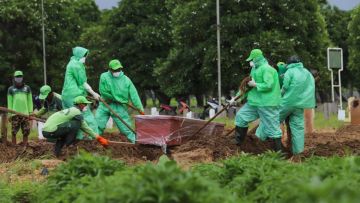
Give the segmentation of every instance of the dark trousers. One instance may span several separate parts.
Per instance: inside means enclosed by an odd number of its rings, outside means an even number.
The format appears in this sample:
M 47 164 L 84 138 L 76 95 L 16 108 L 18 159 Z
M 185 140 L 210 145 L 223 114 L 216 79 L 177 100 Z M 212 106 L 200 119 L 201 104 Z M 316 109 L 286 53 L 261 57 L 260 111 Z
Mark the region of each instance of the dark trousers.
M 64 145 L 68 146 L 74 143 L 75 143 L 77 133 L 80 128 L 81 124 L 81 120 L 79 120 L 74 119 L 70 121 L 62 124 L 58 126 L 57 130 L 53 132 L 47 132 L 43 131 L 43 136 L 49 140 L 57 141 L 56 142 L 54 152 L 57 157 L 59 156 Z

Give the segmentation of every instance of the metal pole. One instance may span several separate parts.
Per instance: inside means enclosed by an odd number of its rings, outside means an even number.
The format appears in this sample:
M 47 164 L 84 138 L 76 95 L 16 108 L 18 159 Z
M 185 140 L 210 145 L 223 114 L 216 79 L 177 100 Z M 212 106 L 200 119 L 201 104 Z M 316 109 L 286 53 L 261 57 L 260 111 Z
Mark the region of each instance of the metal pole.
M 43 64 L 44 80 L 44 85 L 48 84 L 47 83 L 46 65 L 46 57 L 45 40 L 45 33 L 44 16 L 44 0 L 42 0 L 41 4 L 42 10 L 42 38 L 43 54 Z
M 220 9 L 219 0 L 216 1 L 217 19 L 217 55 L 218 77 L 218 101 L 220 105 L 221 103 L 221 66 L 220 43 Z M 219 109 L 220 108 L 223 106 L 219 105 Z

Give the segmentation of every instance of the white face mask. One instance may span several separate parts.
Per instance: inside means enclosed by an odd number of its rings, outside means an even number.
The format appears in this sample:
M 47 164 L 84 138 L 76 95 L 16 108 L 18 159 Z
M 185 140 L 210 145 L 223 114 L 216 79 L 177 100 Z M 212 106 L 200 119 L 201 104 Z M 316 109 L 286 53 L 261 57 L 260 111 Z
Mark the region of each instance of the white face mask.
M 250 67 L 255 67 L 255 63 L 252 61 L 250 61 L 249 65 L 250 63 Z
M 87 57 L 82 57 L 79 61 L 84 64 L 85 64 L 86 58 Z
M 121 72 L 114 72 L 112 73 L 113 77 L 119 77 Z
M 83 112 L 87 111 L 88 106 L 86 106 L 82 109 L 82 113 Z
M 23 78 L 21 77 L 15 77 L 14 79 L 16 83 L 21 83 L 23 80 Z

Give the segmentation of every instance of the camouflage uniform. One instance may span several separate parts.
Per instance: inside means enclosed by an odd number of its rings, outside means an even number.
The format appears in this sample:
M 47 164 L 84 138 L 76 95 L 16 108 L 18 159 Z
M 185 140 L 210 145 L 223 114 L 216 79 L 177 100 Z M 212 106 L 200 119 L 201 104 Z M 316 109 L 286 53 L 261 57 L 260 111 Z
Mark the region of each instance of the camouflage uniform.
M 28 118 L 16 115 L 15 115 L 11 117 L 10 120 L 12 126 L 12 130 L 11 133 L 13 137 L 16 137 L 16 135 L 20 129 L 21 128 L 24 138 L 29 136 L 30 132 L 30 123 Z
M 33 110 L 33 106 L 32 95 L 30 87 L 26 85 L 23 82 L 19 85 L 14 84 L 14 85 L 9 87 L 7 97 L 8 105 L 8 109 L 10 109 L 23 114 L 26 115 L 30 115 Z M 26 145 L 28 141 L 28 137 L 30 133 L 30 123 L 28 118 L 10 114 L 10 120 L 12 124 L 12 143 L 16 145 L 16 135 L 20 128 L 22 129 L 23 137 L 23 144 L 25 144 Z M 14 75 L 15 77 L 18 75 Z M 22 76 L 22 72 L 21 75 L 19 76 Z

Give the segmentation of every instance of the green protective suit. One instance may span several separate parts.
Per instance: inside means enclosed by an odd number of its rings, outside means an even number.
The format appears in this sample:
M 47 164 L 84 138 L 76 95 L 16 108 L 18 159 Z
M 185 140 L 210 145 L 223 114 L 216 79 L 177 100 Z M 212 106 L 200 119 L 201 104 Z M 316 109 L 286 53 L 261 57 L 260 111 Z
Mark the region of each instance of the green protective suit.
M 88 53 L 88 50 L 82 47 L 74 47 L 73 50 L 73 55 L 67 65 L 66 70 L 64 83 L 62 91 L 62 100 L 64 108 L 69 108 L 73 106 L 73 99 L 78 96 L 86 96 L 87 94 L 83 84 L 87 82 L 87 78 L 86 74 L 85 65 L 79 61 L 83 57 Z M 97 123 L 93 114 L 90 109 L 89 105 L 87 109 L 83 114 L 85 120 L 90 127 L 92 129 L 96 132 L 98 132 L 98 128 Z M 81 132 L 77 135 L 77 139 L 84 139 Z
M 259 106 L 263 107 L 272 106 L 278 106 L 280 103 L 280 98 L 281 98 L 279 82 L 278 75 L 277 71 L 272 67 L 270 66 L 265 58 L 261 56 L 261 57 L 256 58 L 252 61 L 255 63 L 255 67 L 251 71 L 250 76 L 254 79 L 256 83 L 256 87 L 252 88 L 247 94 L 247 98 L 249 105 L 254 106 Z
M 277 118 L 279 117 L 279 107 L 260 107 L 252 106 L 247 102 L 237 113 L 235 120 L 235 125 L 242 128 L 248 127 L 249 123 L 258 119 L 260 119 L 259 126 L 256 131 L 256 135 L 260 140 L 264 141 L 268 138 L 274 139 L 276 138 L 280 138 L 282 134 L 280 127 L 280 123 Z
M 280 117 L 279 116 L 279 108 L 281 94 L 280 93 L 279 78 L 276 70 L 268 64 L 267 60 L 262 56 L 261 56 L 254 59 L 253 61 L 256 66 L 252 68 L 250 76 L 254 79 L 256 83 L 256 87 L 252 88 L 246 95 L 247 99 L 247 103 L 237 112 L 235 121 L 235 125 L 239 127 L 248 127 L 249 123 L 259 118 L 260 118 L 260 122 L 256 134 L 261 140 L 265 140 L 267 138 L 280 138 L 282 133 L 281 134 L 280 123 L 276 118 Z
M 283 83 L 285 72 L 287 71 L 286 64 L 283 62 L 279 62 L 278 64 L 277 62 L 278 72 L 279 77 L 280 89 L 283 85 Z
M 315 82 L 313 77 L 311 73 L 304 67 L 302 63 L 294 63 L 287 66 L 287 70 L 284 77 L 284 83 L 282 88 L 284 93 L 281 100 L 280 113 L 280 122 L 283 122 L 289 116 L 289 121 L 291 132 L 292 151 L 295 155 L 303 152 L 304 148 L 304 108 L 315 108 Z
M 127 104 L 131 101 L 135 107 L 142 111 L 144 111 L 142 104 L 137 91 L 131 80 L 122 72 L 121 72 L 119 77 L 114 77 L 110 71 L 101 74 L 99 85 L 99 90 L 102 98 L 106 100 L 114 111 L 129 125 L 131 126 L 131 119 L 127 111 L 128 107 Z M 108 108 L 104 104 L 100 103 L 99 107 L 96 113 L 96 119 L 98 123 L 99 130 L 102 134 L 105 128 L 110 116 L 112 117 L 117 126 L 121 133 L 125 134 L 131 142 L 135 142 L 136 138 L 134 133 L 125 126 L 119 119 L 112 115 Z

